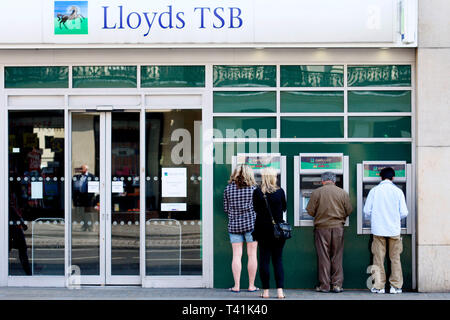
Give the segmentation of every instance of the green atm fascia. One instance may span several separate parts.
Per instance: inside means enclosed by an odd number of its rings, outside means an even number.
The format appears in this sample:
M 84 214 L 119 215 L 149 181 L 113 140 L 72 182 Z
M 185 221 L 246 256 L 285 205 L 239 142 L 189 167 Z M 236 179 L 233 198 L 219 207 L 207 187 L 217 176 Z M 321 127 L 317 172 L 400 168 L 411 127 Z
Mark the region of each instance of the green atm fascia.
M 286 156 L 283 156 L 279 153 L 238 153 L 237 155 L 232 157 L 232 172 L 238 164 L 246 164 L 250 166 L 253 170 L 256 182 L 260 185 L 261 179 L 261 171 L 263 168 L 270 167 L 274 169 L 277 173 L 277 183 L 285 192 L 287 195 L 286 184 Z M 284 214 L 284 220 L 287 221 L 287 211 Z
M 294 226 L 313 226 L 313 218 L 305 211 L 311 194 L 314 190 L 322 186 L 321 179 L 322 172 L 332 172 L 336 174 L 336 185 L 345 190 L 348 194 L 349 190 L 349 157 L 341 153 L 300 153 L 299 156 L 294 156 L 294 192 L 295 196 L 294 201 Z M 349 219 L 347 218 L 345 226 L 349 226 Z
M 370 220 L 365 220 L 363 210 L 365 202 L 369 192 L 374 186 L 378 185 L 381 180 L 379 173 L 383 168 L 392 167 L 395 171 L 394 184 L 398 186 L 404 193 L 409 215 L 401 221 L 401 234 L 412 234 L 413 228 L 413 224 L 412 224 L 414 213 L 412 203 L 412 171 L 411 164 L 407 164 L 406 161 L 364 161 L 361 163 L 357 164 L 357 230 L 358 234 L 371 234 Z

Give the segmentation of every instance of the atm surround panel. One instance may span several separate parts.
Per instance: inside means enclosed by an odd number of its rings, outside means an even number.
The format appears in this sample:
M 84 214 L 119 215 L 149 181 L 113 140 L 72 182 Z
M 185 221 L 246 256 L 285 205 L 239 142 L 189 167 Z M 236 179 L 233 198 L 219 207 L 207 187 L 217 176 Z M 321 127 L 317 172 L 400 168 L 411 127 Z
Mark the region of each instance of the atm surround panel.
M 332 172 L 336 174 L 336 185 L 349 192 L 348 170 L 349 164 L 349 158 L 341 153 L 302 153 L 294 157 L 294 191 L 295 195 L 294 202 L 294 226 L 313 226 L 313 218 L 307 213 L 305 209 L 309 201 L 310 194 L 316 189 L 322 186 L 321 181 L 321 174 L 328 171 Z M 301 160 L 302 158 L 308 161 L 314 158 L 318 158 L 322 159 L 327 158 L 331 159 L 331 162 L 340 162 L 341 164 L 337 166 L 331 163 L 329 166 L 319 164 L 315 169 L 312 165 L 307 168 L 301 168 Z M 345 226 L 349 226 L 349 219 L 347 218 Z M 323 170 L 319 168 L 323 166 Z
M 286 156 L 283 156 L 279 153 L 238 153 L 237 155 L 232 157 L 232 172 L 238 164 L 250 162 L 247 160 L 255 160 L 253 164 L 249 164 L 252 168 L 254 173 L 255 180 L 259 185 L 261 182 L 261 170 L 263 166 L 259 169 L 254 167 L 259 167 L 254 163 L 259 163 L 258 158 L 265 158 L 267 164 L 268 159 L 272 158 L 271 162 L 279 162 L 274 164 L 274 168 L 277 172 L 277 185 L 282 188 L 285 192 L 287 199 L 286 180 Z M 285 212 L 283 216 L 285 221 L 287 221 L 287 212 Z
M 386 167 L 392 167 L 396 173 L 394 180 L 394 184 L 402 190 L 404 194 L 409 214 L 407 217 L 401 220 L 401 234 L 412 234 L 412 224 L 413 208 L 411 202 L 412 197 L 411 180 L 412 177 L 411 164 L 407 164 L 406 161 L 364 161 L 361 163 L 357 164 L 357 216 L 358 234 L 371 234 L 370 220 L 366 220 L 364 217 L 363 208 L 368 195 L 371 189 L 377 185 L 378 185 L 381 180 L 379 176 L 379 171 Z

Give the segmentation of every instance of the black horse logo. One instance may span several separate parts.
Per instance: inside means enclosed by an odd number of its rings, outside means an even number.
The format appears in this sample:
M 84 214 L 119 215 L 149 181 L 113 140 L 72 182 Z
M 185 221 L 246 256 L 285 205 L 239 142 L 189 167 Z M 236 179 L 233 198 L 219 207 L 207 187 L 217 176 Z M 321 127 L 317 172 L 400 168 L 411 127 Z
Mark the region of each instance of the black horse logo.
M 86 18 L 79 13 L 79 8 L 76 6 L 71 6 L 68 11 L 70 13 L 65 15 L 61 14 L 57 14 L 57 18 L 59 22 L 59 26 L 61 30 L 63 25 L 67 30 L 66 22 L 69 20 L 75 20 L 79 18 L 83 20 Z

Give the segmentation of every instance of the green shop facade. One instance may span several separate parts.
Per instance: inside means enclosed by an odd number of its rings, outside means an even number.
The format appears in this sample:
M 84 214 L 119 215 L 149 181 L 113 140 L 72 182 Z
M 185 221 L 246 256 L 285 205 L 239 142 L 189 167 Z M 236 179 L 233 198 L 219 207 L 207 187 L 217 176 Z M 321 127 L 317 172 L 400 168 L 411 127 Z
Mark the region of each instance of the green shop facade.
M 302 221 L 305 183 L 314 184 L 314 169 L 302 171 L 300 158 L 306 154 L 313 157 L 340 156 L 342 185 L 349 193 L 354 210 L 345 228 L 344 288 L 366 289 L 369 276 L 371 235 L 359 212 L 369 185 L 377 181 L 376 168 L 391 163 L 400 167 L 411 214 L 402 229 L 404 250 L 401 257 L 406 290 L 416 290 L 415 147 L 415 42 L 404 42 L 396 36 L 392 41 L 325 40 L 316 44 L 301 39 L 280 44 L 270 39 L 262 45 L 258 41 L 235 42 L 227 40 L 217 43 L 207 40 L 185 45 L 169 39 L 156 44 L 104 39 L 86 42 L 44 41 L 36 46 L 11 43 L 0 48 L 0 146 L 4 151 L 0 160 L 0 204 L 0 286 L 136 285 L 146 287 L 195 287 L 228 288 L 232 282 L 231 263 L 232 252 L 227 231 L 228 218 L 223 209 L 223 192 L 238 154 L 271 154 L 283 158 L 280 168 L 288 204 L 286 218 L 294 227 L 293 237 L 286 244 L 283 256 L 287 288 L 313 288 L 316 283 L 316 259 L 312 222 Z M 366 166 L 376 172 L 373 176 L 364 174 Z M 241 282 L 245 284 L 248 278 L 243 267 Z

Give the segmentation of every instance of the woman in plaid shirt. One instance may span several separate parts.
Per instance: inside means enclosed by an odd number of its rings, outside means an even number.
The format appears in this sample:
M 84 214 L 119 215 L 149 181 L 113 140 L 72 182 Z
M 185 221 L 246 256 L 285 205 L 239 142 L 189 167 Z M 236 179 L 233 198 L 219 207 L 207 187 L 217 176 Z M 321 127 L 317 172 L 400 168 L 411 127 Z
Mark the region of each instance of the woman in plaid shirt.
M 243 242 L 247 241 L 247 247 L 248 263 L 247 267 L 249 276 L 249 282 L 248 291 L 253 292 L 259 290 L 254 284 L 257 268 L 257 243 L 253 238 L 251 234 L 254 228 L 256 213 L 253 208 L 253 193 L 256 188 L 256 184 L 252 169 L 247 165 L 238 165 L 232 174 L 224 193 L 224 210 L 229 216 L 228 230 L 233 251 L 232 268 L 234 282 L 234 286 L 229 289 L 232 292 L 240 292 L 241 259 L 243 250 Z

